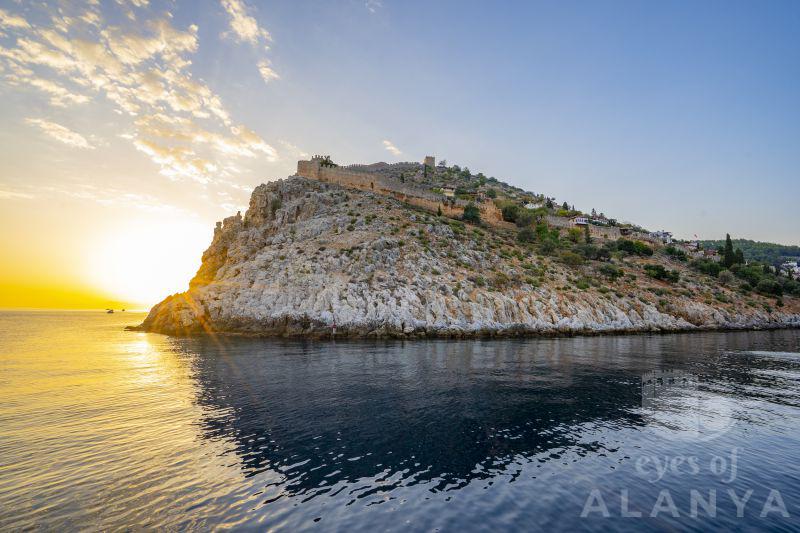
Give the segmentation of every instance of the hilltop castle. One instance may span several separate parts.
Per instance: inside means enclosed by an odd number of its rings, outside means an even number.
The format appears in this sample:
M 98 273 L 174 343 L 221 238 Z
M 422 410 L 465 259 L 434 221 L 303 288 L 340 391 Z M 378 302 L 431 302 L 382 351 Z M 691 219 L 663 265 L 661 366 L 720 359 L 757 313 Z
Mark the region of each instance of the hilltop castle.
M 408 203 L 435 213 L 441 210 L 442 214 L 459 219 L 468 201 L 453 198 L 444 192 L 435 192 L 425 180 L 426 169 L 435 169 L 435 156 L 426 156 L 422 163 L 410 163 L 340 166 L 335 164 L 328 155 L 315 155 L 309 160 L 298 160 L 296 174 L 303 177 L 336 184 L 346 187 L 375 192 L 384 195 L 393 197 L 403 202 Z M 483 220 L 494 225 L 510 225 L 502 220 L 502 215 L 493 202 L 483 199 L 477 202 Z M 377 167 L 386 170 L 399 166 L 414 168 L 409 178 L 399 177 L 392 172 L 376 172 Z

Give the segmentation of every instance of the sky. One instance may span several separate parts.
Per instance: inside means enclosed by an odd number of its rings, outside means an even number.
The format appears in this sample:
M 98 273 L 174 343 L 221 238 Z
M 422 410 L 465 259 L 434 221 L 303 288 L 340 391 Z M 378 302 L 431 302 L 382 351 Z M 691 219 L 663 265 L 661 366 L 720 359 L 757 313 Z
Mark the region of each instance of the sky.
M 250 191 L 258 184 L 292 175 L 297 160 L 317 153 L 330 154 L 336 162 L 418 161 L 428 154 L 538 193 L 649 228 L 672 230 L 679 238 L 744 238 L 800 245 L 800 2 L 505 2 L 378 0 L 311 1 L 200 0 L 0 1 L 0 307 L 148 307 L 170 293 L 185 290 L 213 233 L 214 222 L 247 207 Z

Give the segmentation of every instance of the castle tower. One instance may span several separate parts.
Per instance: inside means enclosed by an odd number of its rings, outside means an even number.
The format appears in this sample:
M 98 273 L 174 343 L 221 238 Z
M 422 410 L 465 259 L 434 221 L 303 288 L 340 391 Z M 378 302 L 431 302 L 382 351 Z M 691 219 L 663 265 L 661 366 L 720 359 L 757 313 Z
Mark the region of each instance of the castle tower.
M 296 174 L 303 177 L 315 179 L 319 179 L 320 168 L 320 164 L 323 158 L 320 156 L 316 155 L 310 160 L 302 160 L 298 161 Z
M 425 156 L 423 163 L 424 165 L 429 167 L 431 168 L 435 168 L 435 157 L 433 156 Z

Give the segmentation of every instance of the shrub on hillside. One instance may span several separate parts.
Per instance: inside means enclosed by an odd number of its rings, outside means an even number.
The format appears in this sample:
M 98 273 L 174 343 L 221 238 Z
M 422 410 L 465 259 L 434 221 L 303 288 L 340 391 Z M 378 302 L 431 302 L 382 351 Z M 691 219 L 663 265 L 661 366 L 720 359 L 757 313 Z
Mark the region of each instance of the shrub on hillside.
M 476 224 L 481 222 L 480 216 L 480 212 L 477 206 L 473 203 L 469 203 L 464 209 L 462 217 L 462 220 Z
M 529 210 L 522 207 L 518 212 L 515 222 L 518 227 L 528 227 L 532 225 L 536 220 L 536 215 Z
M 580 228 L 570 228 L 567 233 L 567 238 L 574 243 L 579 243 L 583 234 Z
M 501 209 L 502 217 L 504 221 L 511 222 L 515 223 L 521 207 L 510 203 L 505 205 Z
M 578 266 L 583 264 L 584 260 L 582 256 L 574 252 L 565 250 L 561 252 L 560 257 L 561 261 L 567 265 L 572 266 Z
M 675 282 L 679 281 L 680 277 L 679 272 L 665 269 L 662 265 L 645 265 L 644 270 L 647 275 L 655 279 L 666 281 Z
M 718 275 L 724 268 L 721 264 L 710 260 L 704 259 L 694 259 L 690 264 L 693 268 L 697 270 L 713 277 L 717 277 Z
M 535 242 L 536 238 L 536 233 L 534 229 L 530 227 L 527 227 L 520 230 L 517 235 L 517 241 L 524 243 L 528 243 Z
M 634 241 L 626 239 L 619 239 L 617 242 L 617 249 L 625 252 L 631 254 L 647 256 L 653 256 L 653 249 L 641 241 Z
M 723 270 L 719 272 L 717 277 L 719 282 L 724 286 L 728 286 L 734 281 L 735 277 L 733 273 L 728 270 Z
M 682 250 L 672 245 L 668 245 L 664 250 L 665 254 L 676 259 L 683 261 L 687 261 L 687 254 Z
M 773 279 L 766 278 L 759 281 L 756 287 L 757 292 L 767 295 L 772 295 L 781 296 L 783 293 L 783 289 L 780 283 Z
M 597 269 L 601 274 L 613 281 L 623 276 L 625 272 L 620 268 L 611 264 L 603 264 Z
M 511 281 L 507 274 L 501 272 L 497 272 L 492 280 L 492 287 L 498 290 L 501 290 L 508 286 Z

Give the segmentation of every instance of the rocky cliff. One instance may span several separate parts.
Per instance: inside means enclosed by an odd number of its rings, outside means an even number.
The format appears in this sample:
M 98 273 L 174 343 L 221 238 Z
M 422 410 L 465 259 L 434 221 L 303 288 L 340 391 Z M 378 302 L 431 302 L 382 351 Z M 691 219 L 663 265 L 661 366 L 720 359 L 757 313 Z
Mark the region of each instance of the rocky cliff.
M 609 262 L 590 261 L 577 265 L 540 252 L 533 244 L 519 244 L 513 232 L 467 224 L 421 211 L 390 197 L 299 177 L 293 177 L 256 187 L 245 216 L 230 217 L 219 225 L 188 291 L 168 297 L 153 308 L 139 329 L 178 335 L 202 333 L 232 333 L 272 336 L 443 336 L 662 331 L 787 327 L 800 327 L 800 305 L 797 298 L 787 298 L 784 307 L 773 308 L 775 302 L 752 293 L 747 295 L 718 286 L 715 280 L 659 255 L 648 258 L 617 256 Z M 680 283 L 656 281 L 645 275 L 644 265 L 660 262 L 681 273 Z M 602 275 L 604 264 L 616 264 L 619 274 L 609 277 Z

